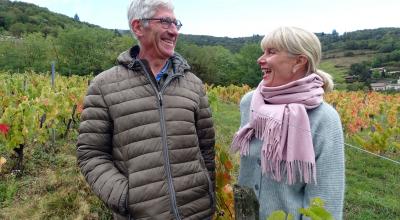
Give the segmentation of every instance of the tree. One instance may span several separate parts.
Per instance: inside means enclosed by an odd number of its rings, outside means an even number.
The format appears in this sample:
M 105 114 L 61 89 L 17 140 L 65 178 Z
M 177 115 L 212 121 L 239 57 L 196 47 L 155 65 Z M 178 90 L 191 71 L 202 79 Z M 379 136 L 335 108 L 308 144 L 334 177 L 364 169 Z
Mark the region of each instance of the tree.
M 73 74 L 84 75 L 92 73 L 97 74 L 107 68 L 111 67 L 113 63 L 107 63 L 107 51 L 111 42 L 113 37 L 113 32 L 106 30 L 101 30 L 90 28 L 71 28 L 61 31 L 56 39 L 56 45 L 58 46 L 59 56 L 59 63 L 62 73 L 67 74 Z
M 33 70 L 37 72 L 44 72 L 49 70 L 51 49 L 50 51 L 50 42 L 40 34 L 42 33 L 36 33 L 25 35 L 19 39 L 13 38 L 8 39 L 1 42 L 0 47 L 0 65 L 1 69 L 6 70 L 17 72 L 22 72 L 26 70 Z
M 118 29 L 114 29 L 114 31 L 113 31 L 115 36 L 120 37 L 122 37 L 122 35 L 119 31 Z
M 394 42 L 388 42 L 390 43 L 385 43 L 381 45 L 380 44 L 379 52 L 386 53 L 388 53 L 394 51 L 396 48 Z
M 235 73 L 235 58 L 233 54 L 227 49 L 221 46 L 217 46 L 209 49 L 214 52 L 213 55 L 213 61 L 215 64 L 215 75 L 214 80 L 215 84 L 222 85 L 226 86 L 226 85 L 238 83 L 235 81 L 233 77 Z
M 26 32 L 26 25 L 23 24 L 23 23 L 17 22 L 19 23 L 14 23 L 14 24 L 10 26 L 9 31 L 15 36 L 19 37 L 24 33 Z
M 205 82 L 209 84 L 213 84 L 214 82 L 213 80 L 214 76 L 212 75 L 213 69 L 213 64 L 209 62 L 211 61 L 211 57 L 208 53 L 209 49 L 204 49 L 204 47 L 201 47 L 197 45 L 184 43 L 180 42 L 177 46 L 176 51 L 181 54 L 183 55 L 190 65 L 191 66 L 191 70 L 201 79 Z
M 23 38 L 23 48 L 24 52 L 23 53 L 24 63 L 26 64 L 25 69 L 31 69 L 37 72 L 45 72 L 50 70 L 50 64 L 51 60 L 50 55 L 50 44 L 48 40 L 44 37 L 43 37 L 41 33 L 35 33 L 27 35 Z
M 114 37 L 108 45 L 105 56 L 106 56 L 106 60 L 103 62 L 107 63 L 112 64 L 116 62 L 116 57 L 122 52 L 127 50 L 135 44 L 138 42 L 130 35 L 123 35 L 119 37 L 114 35 Z
M 73 20 L 74 18 L 74 20 L 79 22 L 80 20 L 78 15 L 77 12 L 74 16 Z
M 24 65 L 21 57 L 22 51 L 22 49 L 21 40 L 13 39 L 11 39 L 6 41 L 2 41 L 0 44 L 0 66 L 2 70 L 7 70 L 14 71 L 16 72 L 20 70 L 22 71 L 22 69 Z
M 0 15 L 0 27 L 5 27 L 6 23 L 5 14 L 4 16 L 1 12 Z
M 370 70 L 370 66 L 368 63 L 364 62 L 360 63 L 356 63 L 351 65 L 350 67 L 350 71 L 351 75 L 358 75 L 360 80 L 361 81 L 366 82 L 364 83 L 368 84 L 371 78 L 372 73 Z
M 236 54 L 235 61 L 236 65 L 236 69 L 235 74 L 233 77 L 238 82 L 241 84 L 246 84 L 252 87 L 256 87 L 262 78 L 262 73 L 257 63 L 257 59 L 261 56 L 262 50 L 257 42 L 251 44 L 247 44 L 243 46 L 238 54 Z
M 339 35 L 337 31 L 335 30 L 337 29 L 333 29 L 332 34 L 333 37 L 338 37 Z

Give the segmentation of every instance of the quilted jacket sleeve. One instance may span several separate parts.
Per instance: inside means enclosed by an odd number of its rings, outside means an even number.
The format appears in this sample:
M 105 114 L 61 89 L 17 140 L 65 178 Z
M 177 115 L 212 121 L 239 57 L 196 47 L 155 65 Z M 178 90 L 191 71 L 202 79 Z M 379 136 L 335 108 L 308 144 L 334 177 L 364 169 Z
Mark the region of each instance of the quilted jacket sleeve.
M 94 193 L 114 211 L 123 214 L 127 212 L 126 201 L 128 182 L 127 178 L 114 166 L 112 155 L 112 125 L 106 104 L 101 93 L 101 91 L 96 83 L 91 83 L 84 101 L 84 109 L 82 113 L 77 144 L 77 154 L 78 164 L 82 173 L 86 179 Z
M 203 88 L 202 90 L 200 98 L 200 103 L 197 115 L 196 127 L 198 136 L 200 149 L 205 162 L 205 164 L 209 172 L 211 180 L 212 180 L 215 187 L 215 148 L 214 150 L 215 142 L 215 133 L 213 124 L 211 111 L 209 105 L 208 98 Z

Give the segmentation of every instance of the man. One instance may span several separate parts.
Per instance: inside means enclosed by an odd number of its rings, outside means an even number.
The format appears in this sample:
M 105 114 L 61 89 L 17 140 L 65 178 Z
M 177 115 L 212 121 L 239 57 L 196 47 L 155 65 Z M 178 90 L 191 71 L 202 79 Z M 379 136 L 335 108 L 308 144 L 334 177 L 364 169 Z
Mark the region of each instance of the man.
M 181 23 L 175 17 L 171 0 L 136 0 L 131 3 L 128 13 L 129 24 L 133 34 L 140 44 L 121 54 L 118 58 L 119 65 L 105 71 L 94 78 L 85 98 L 77 145 L 78 163 L 84 176 L 92 189 L 112 210 L 115 219 L 211 219 L 215 207 L 214 190 L 215 169 L 214 152 L 214 129 L 208 102 L 202 83 L 190 70 L 186 61 L 174 51 Z

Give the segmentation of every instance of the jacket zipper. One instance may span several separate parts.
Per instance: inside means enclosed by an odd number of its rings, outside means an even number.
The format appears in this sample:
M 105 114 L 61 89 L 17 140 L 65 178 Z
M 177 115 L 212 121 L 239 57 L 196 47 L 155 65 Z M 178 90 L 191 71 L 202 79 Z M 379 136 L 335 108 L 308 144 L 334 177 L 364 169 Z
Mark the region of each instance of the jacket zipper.
M 170 163 L 168 151 L 167 138 L 167 137 L 164 112 L 163 103 L 163 98 L 162 94 L 164 91 L 166 87 L 172 80 L 180 75 L 174 75 L 170 77 L 168 77 L 160 91 L 158 90 L 158 86 L 154 84 L 154 83 L 144 65 L 140 60 L 139 62 L 154 91 L 157 95 L 158 101 L 158 106 L 160 110 L 159 112 L 160 116 L 160 121 L 162 137 L 163 155 L 165 163 L 164 162 L 164 167 L 168 181 L 168 184 L 170 195 L 172 206 L 172 211 L 176 219 L 177 220 L 181 220 L 177 206 L 176 197 L 176 193 L 173 184 Z

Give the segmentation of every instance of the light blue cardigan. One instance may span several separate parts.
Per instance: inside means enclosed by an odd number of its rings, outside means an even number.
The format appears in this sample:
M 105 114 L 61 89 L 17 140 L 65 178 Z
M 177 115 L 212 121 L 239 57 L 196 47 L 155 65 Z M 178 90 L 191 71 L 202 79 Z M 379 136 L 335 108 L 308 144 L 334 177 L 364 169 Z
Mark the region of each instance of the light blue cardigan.
M 307 111 L 309 117 L 316 160 L 317 178 L 317 185 L 309 184 L 297 183 L 293 185 L 288 185 L 284 182 L 282 183 L 276 182 L 270 178 L 265 176 L 261 172 L 260 160 L 261 140 L 254 138 L 250 143 L 250 155 L 241 157 L 238 184 L 247 186 L 253 189 L 260 203 L 260 219 L 265 220 L 274 210 L 281 210 L 294 215 L 295 219 L 303 219 L 297 209 L 309 206 L 310 198 L 319 197 L 325 201 L 325 208 L 333 215 L 336 220 L 342 219 L 345 181 L 344 156 L 344 145 L 342 128 L 339 116 L 335 109 L 328 104 L 323 102 L 320 106 L 314 109 Z M 245 125 L 249 120 L 250 106 L 253 91 L 246 94 L 242 99 L 240 104 L 241 118 L 241 127 Z

